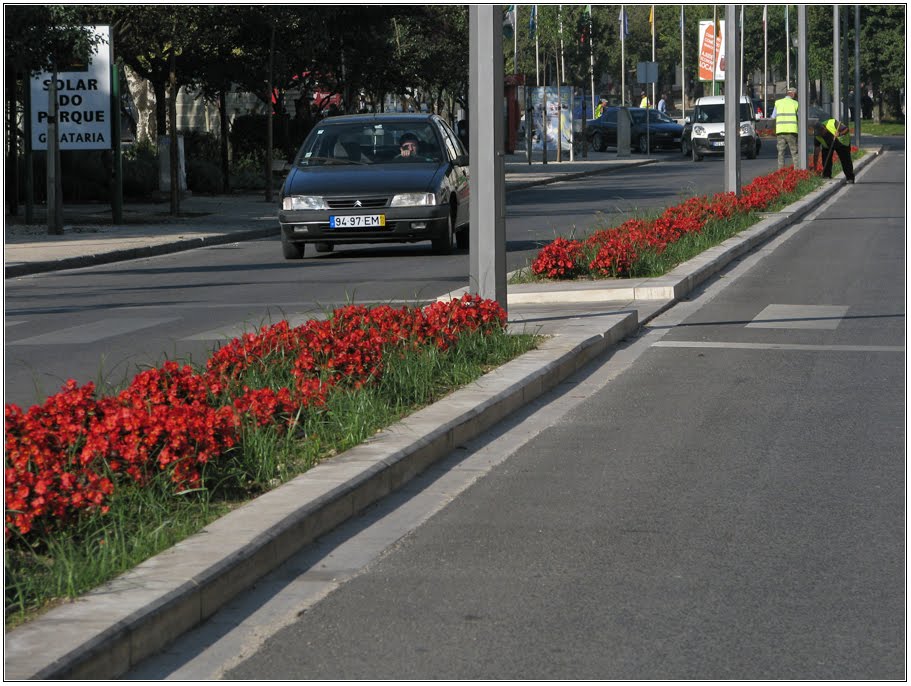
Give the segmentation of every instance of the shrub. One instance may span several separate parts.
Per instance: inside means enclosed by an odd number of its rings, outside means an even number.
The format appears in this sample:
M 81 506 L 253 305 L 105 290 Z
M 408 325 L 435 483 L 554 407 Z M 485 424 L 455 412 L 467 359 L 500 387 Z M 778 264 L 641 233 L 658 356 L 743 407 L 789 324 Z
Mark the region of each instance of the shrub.
M 189 189 L 194 192 L 202 193 L 215 194 L 221 192 L 223 188 L 223 176 L 220 164 L 206 159 L 187 159 L 187 184 Z

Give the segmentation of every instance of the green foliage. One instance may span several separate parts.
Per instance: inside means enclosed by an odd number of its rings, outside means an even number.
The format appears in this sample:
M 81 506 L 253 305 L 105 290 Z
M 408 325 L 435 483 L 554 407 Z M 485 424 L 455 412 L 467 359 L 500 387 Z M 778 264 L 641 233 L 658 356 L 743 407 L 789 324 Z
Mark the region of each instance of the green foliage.
M 467 333 L 446 353 L 432 347 L 420 353 L 411 353 L 391 360 L 378 386 L 333 393 L 324 409 L 299 418 L 305 423 L 298 431 L 281 434 L 273 428 L 246 428 L 241 445 L 210 467 L 212 488 L 174 494 L 173 485 L 163 473 L 158 480 L 133 488 L 118 488 L 108 513 L 82 518 L 75 530 L 49 535 L 37 544 L 10 546 L 5 555 L 5 619 L 7 629 L 31 618 L 58 599 L 80 595 L 188 537 L 235 506 L 298 475 L 319 462 L 364 441 L 379 430 L 535 347 L 538 341 L 532 335 L 511 335 L 504 330 L 485 335 L 479 332 Z

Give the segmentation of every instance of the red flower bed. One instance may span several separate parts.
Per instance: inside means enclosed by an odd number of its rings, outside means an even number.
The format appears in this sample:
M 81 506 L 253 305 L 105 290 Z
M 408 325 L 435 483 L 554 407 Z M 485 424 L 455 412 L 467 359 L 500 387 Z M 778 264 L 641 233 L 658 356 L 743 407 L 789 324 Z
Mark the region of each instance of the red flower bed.
M 204 466 L 221 458 L 239 442 L 243 424 L 289 428 L 298 410 L 322 406 L 331 388 L 360 388 L 380 378 L 386 361 L 398 351 L 431 347 L 446 350 L 468 331 L 492 332 L 506 326 L 506 314 L 497 303 L 466 294 L 461 299 L 415 308 L 349 306 L 336 310 L 327 321 L 312 320 L 293 329 L 284 321 L 231 341 L 212 355 L 202 374 L 172 361 L 138 374 L 127 388 L 115 396 L 96 398 L 94 385 L 68 381 L 58 393 L 25 412 L 15 405 L 6 404 L 6 537 L 33 535 L 61 528 L 82 510 L 108 511 L 110 497 L 119 483 L 143 483 L 164 472 L 178 490 L 201 486 Z M 277 389 L 249 387 L 247 380 L 264 377 L 280 366 L 287 371 L 290 386 Z
M 559 238 L 541 250 L 531 266 L 532 272 L 538 276 L 561 279 L 587 274 L 596 277 L 628 277 L 637 259 L 649 250 L 660 255 L 671 244 L 687 234 L 701 231 L 710 219 L 723 219 L 767 208 L 783 194 L 792 192 L 800 182 L 810 177 L 810 172 L 787 167 L 753 181 L 742 188 L 740 197 L 732 193 L 719 193 L 710 198 L 694 197 L 679 205 L 668 208 L 658 218 L 651 220 L 631 219 L 616 227 L 595 232 L 583 242 Z

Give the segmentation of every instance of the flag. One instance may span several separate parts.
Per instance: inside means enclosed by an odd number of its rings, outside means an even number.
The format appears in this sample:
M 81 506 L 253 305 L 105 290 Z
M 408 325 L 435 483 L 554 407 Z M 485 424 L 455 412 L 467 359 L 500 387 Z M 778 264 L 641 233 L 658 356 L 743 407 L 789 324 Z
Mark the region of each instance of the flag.
M 649 15 L 649 24 L 654 27 L 654 5 L 651 5 L 651 7 Z
M 503 17 L 503 32 L 506 37 L 513 37 L 516 23 L 516 10 L 515 5 L 507 5 Z
M 621 25 L 622 36 L 629 36 L 628 17 L 625 11 L 625 9 L 621 9 L 619 17 L 619 21 Z
M 536 13 L 537 5 L 532 5 L 529 22 L 529 37 L 534 39 L 536 31 Z
M 583 11 L 582 22 L 582 30 L 580 42 L 584 44 L 587 40 L 587 36 L 591 31 L 591 5 L 586 5 Z
M 762 20 L 763 24 L 763 29 L 765 30 L 767 26 L 767 5 L 763 5 L 763 16 Z

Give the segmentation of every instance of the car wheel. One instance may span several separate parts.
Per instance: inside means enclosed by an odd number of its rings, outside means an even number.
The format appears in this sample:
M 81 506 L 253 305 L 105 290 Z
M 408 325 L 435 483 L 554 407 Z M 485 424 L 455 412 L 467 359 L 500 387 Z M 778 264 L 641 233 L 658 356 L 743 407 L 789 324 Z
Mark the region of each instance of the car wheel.
M 756 154 L 757 152 L 755 144 L 750 144 L 752 145 L 748 145 L 748 149 L 747 156 L 748 159 L 755 159 L 757 155 Z
M 290 241 L 285 237 L 284 233 L 282 233 L 281 240 L 283 257 L 288 260 L 298 260 L 304 258 L 305 244 L 297 244 Z
M 681 151 L 684 156 L 688 156 L 690 154 L 690 150 L 688 141 L 686 139 L 682 139 L 681 142 Z
M 638 149 L 640 153 L 645 154 L 648 152 L 649 147 L 648 142 L 648 138 L 646 134 L 640 134 L 638 141 Z
M 600 152 L 604 152 L 607 147 L 604 138 L 601 133 L 596 132 L 592 138 L 592 145 L 594 149 Z
M 315 249 L 317 253 L 331 253 L 334 249 L 334 244 L 327 242 L 319 242 L 315 244 Z
M 450 212 L 446 226 L 446 230 L 441 237 L 432 239 L 432 249 L 435 254 L 449 254 L 452 250 L 454 227 L 452 212 Z
M 704 155 L 698 154 L 695 145 L 691 145 L 691 153 L 693 162 L 702 161 Z
M 470 234 L 470 228 L 466 224 L 460 231 L 456 233 L 456 247 L 460 250 L 464 250 L 469 248 Z

